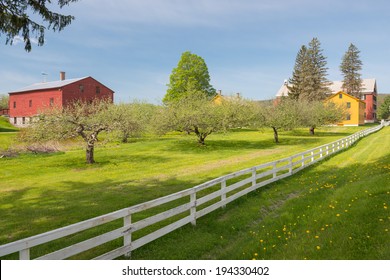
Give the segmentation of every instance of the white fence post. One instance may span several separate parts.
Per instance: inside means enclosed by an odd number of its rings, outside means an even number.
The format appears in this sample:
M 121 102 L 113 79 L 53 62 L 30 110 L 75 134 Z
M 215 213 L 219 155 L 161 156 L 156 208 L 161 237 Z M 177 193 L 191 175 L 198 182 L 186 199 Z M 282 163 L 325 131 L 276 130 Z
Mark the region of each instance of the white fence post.
M 273 169 L 272 167 L 273 173 L 273 178 L 276 178 L 277 174 L 276 173 L 276 162 L 273 163 Z
M 226 206 L 226 202 L 225 204 L 226 198 L 226 181 L 224 178 L 223 181 L 221 183 L 221 200 L 223 203 L 222 208 L 225 208 Z
M 30 251 L 28 247 L 27 249 L 21 250 L 19 253 L 19 259 L 22 260 L 30 260 Z
M 190 201 L 191 205 L 190 214 L 192 218 L 191 224 L 194 226 L 196 226 L 196 191 L 190 195 Z
M 256 178 L 257 172 L 256 168 L 253 168 L 252 173 L 252 186 L 255 186 L 257 182 L 256 183 Z
M 128 246 L 131 245 L 132 240 L 131 223 L 131 214 L 128 215 L 128 216 L 123 217 L 124 227 L 128 227 L 128 229 L 126 233 L 123 237 L 123 244 L 124 246 Z M 131 257 L 131 250 L 125 254 L 125 257 Z

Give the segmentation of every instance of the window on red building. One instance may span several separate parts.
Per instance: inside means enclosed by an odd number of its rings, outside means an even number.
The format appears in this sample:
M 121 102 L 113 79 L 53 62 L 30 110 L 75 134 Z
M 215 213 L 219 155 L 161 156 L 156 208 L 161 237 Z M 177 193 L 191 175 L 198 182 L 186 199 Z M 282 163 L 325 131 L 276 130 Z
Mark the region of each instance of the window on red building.
M 50 102 L 49 100 L 50 104 L 51 108 L 54 104 L 54 98 L 50 98 Z
M 32 107 L 32 100 L 29 100 L 29 107 Z
M 13 104 L 13 108 L 16 108 L 16 101 L 14 101 Z

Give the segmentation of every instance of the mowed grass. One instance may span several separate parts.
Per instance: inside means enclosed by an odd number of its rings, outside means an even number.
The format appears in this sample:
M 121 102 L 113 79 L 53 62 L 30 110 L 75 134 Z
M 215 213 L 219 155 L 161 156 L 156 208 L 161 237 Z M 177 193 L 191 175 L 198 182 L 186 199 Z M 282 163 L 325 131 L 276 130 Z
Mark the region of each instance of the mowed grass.
M 221 209 L 197 221 L 197 227 L 188 226 L 133 252 L 132 259 L 285 259 L 361 259 L 365 260 L 376 259 L 389 260 L 390 254 L 390 126 L 361 140 L 352 148 L 284 180 L 274 183 L 228 205 L 225 209 Z
M 180 135 L 174 134 L 159 138 L 139 139 L 127 144 L 108 144 L 97 147 L 96 152 L 97 165 L 88 165 L 84 163 L 84 151 L 80 148 L 48 155 L 22 154 L 15 158 L 0 158 L 0 215 L 2 219 L 0 226 L 0 244 L 6 243 L 61 227 L 185 189 L 225 174 L 290 155 L 346 136 L 365 127 L 346 128 L 334 127 L 319 129 L 316 136 L 309 136 L 306 129 L 281 133 L 281 144 L 273 144 L 271 131 L 266 130 L 262 132 L 247 130 L 240 130 L 224 134 L 212 135 L 206 139 L 207 147 L 197 145 L 194 136 Z M 206 232 L 202 232 L 200 226 L 195 228 L 187 227 L 150 245 L 159 247 L 159 242 L 165 242 L 174 235 L 181 239 L 185 237 L 179 233 L 183 230 L 189 230 L 191 236 L 198 232 L 202 242 L 197 242 L 198 247 L 188 253 L 173 253 L 168 256 L 144 254 L 150 249 L 140 249 L 133 253 L 136 258 L 160 258 L 238 258 L 238 256 L 218 254 L 211 252 L 207 253 L 209 248 L 215 248 L 215 238 L 224 245 L 224 234 L 209 232 L 206 226 Z M 278 199 L 285 200 L 283 190 L 256 207 L 266 207 Z M 210 214 L 210 221 L 225 219 L 225 212 L 219 213 Z M 245 199 L 234 203 L 242 213 L 251 213 L 246 207 L 238 207 Z M 222 232 L 229 233 L 231 228 L 229 224 Z M 260 191 L 260 195 L 264 196 L 267 192 Z M 246 218 L 237 217 L 240 222 Z M 198 251 L 198 255 L 191 255 Z

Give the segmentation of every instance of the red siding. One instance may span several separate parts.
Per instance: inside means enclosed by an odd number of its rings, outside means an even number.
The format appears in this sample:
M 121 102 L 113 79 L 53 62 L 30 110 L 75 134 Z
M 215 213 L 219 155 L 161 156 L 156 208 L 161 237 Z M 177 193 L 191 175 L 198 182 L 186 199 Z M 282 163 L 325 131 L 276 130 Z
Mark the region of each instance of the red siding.
M 113 91 L 94 79 L 90 77 L 79 81 L 66 86 L 63 89 L 63 106 L 64 106 L 77 100 L 90 101 L 96 99 L 107 99 L 113 102 Z M 96 92 L 98 87 L 100 92 Z
M 65 86 L 61 88 L 50 89 L 46 89 L 17 93 L 19 92 L 10 93 L 10 99 L 9 103 L 10 107 L 10 118 L 32 117 L 38 114 L 46 108 L 53 106 L 64 106 L 76 100 L 89 101 L 95 99 L 108 99 L 113 103 L 113 91 L 108 88 L 91 77 L 89 77 Z
M 376 121 L 376 104 L 377 106 L 376 100 L 377 96 L 374 92 L 373 94 L 366 94 L 365 97 L 366 109 L 365 114 L 366 112 L 366 121 L 371 122 Z
M 19 93 L 14 93 L 10 94 L 9 104 L 10 106 L 10 117 L 31 117 L 39 113 L 46 108 L 50 108 L 50 99 L 52 98 L 54 102 L 53 106 L 62 104 L 62 92 L 58 89 L 48 89 L 46 90 L 34 91 Z

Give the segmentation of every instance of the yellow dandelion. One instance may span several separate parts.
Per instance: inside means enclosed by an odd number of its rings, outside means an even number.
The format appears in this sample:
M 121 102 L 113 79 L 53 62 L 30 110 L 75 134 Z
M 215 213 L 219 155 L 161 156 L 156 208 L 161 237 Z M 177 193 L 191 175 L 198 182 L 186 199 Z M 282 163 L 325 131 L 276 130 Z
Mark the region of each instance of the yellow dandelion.
M 339 213 L 335 215 L 338 217 L 341 215 Z
M 350 235 L 349 239 L 352 240 L 352 237 Z
M 254 256 L 257 257 L 258 255 L 258 253 L 255 253 Z
M 310 230 L 306 230 L 306 233 L 309 234 L 310 232 Z
M 314 237 L 317 239 L 320 237 L 317 235 Z
M 316 246 L 316 249 L 319 250 L 322 248 L 320 246 Z
M 260 243 L 263 243 L 263 240 L 260 240 Z

